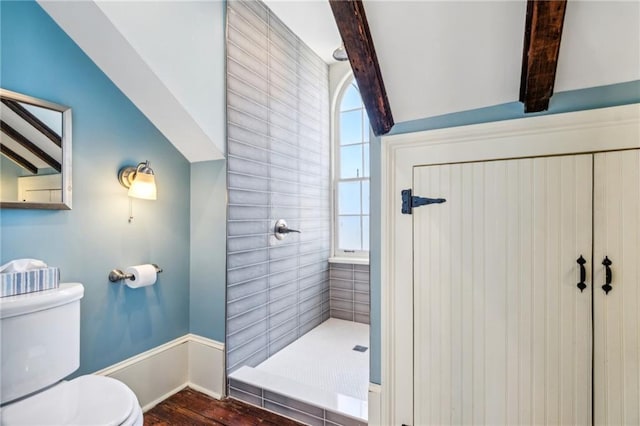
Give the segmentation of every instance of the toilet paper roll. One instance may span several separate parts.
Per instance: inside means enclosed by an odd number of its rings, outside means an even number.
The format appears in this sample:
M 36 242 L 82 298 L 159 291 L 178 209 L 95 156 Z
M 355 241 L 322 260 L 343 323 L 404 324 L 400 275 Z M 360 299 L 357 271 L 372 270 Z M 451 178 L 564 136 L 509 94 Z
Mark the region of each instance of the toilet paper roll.
M 156 267 L 151 264 L 145 264 L 141 265 L 137 265 L 131 266 L 125 269 L 125 274 L 132 274 L 133 277 L 129 279 L 125 279 L 125 284 L 131 288 L 137 288 L 152 285 L 156 282 L 157 278 L 157 274 Z

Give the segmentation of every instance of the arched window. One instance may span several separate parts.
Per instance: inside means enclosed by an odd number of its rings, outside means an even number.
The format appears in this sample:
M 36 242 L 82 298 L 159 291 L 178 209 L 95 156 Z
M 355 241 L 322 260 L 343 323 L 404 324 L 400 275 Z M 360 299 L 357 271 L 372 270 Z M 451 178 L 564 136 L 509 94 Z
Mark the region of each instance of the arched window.
M 352 77 L 345 85 L 336 105 L 335 117 L 336 121 L 336 131 L 334 141 L 334 191 L 335 195 L 334 210 L 334 256 L 368 257 L 369 245 L 369 188 L 370 178 L 369 155 L 369 120 L 361 98 L 359 89 Z

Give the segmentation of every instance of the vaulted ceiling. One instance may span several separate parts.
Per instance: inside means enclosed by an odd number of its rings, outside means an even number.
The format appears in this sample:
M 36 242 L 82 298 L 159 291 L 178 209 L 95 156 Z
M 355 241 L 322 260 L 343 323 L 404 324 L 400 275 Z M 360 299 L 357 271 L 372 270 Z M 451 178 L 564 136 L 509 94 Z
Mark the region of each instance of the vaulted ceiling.
M 385 1 L 363 0 L 366 15 L 395 123 L 516 101 L 519 97 L 527 1 Z M 640 79 L 640 1 L 598 1 L 568 0 L 555 80 L 555 92 L 607 85 Z M 298 9 L 286 9 L 286 1 L 266 0 L 268 4 L 290 28 L 305 19 Z M 313 26 L 298 29 L 298 35 L 322 56 L 326 54 L 321 45 L 314 42 Z M 327 6 L 322 17 L 318 8 L 314 13 L 314 20 L 332 20 L 331 9 Z M 335 47 L 340 43 L 331 33 Z
M 225 112 L 224 3 L 219 1 L 55 1 L 39 0 L 39 4 L 119 88 L 191 163 L 224 158 Z
M 39 0 L 40 4 L 191 162 L 221 158 L 224 151 L 224 49 L 223 3 L 219 1 L 83 2 Z M 511 102 L 519 100 L 527 0 L 501 1 L 432 1 L 364 0 L 363 5 L 393 118 L 396 123 Z M 557 64 L 555 92 L 640 80 L 640 1 L 598 1 L 568 0 Z M 321 57 L 331 65 L 331 52 L 341 43 L 328 0 L 265 0 L 266 4 Z

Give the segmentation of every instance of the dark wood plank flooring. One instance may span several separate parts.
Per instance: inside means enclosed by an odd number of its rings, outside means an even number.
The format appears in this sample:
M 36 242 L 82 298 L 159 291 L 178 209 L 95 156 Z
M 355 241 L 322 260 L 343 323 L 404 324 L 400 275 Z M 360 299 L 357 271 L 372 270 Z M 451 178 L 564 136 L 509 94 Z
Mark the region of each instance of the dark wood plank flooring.
M 217 400 L 199 392 L 186 388 L 162 402 L 144 414 L 144 426 L 194 425 L 255 426 L 300 426 L 303 424 L 233 399 Z

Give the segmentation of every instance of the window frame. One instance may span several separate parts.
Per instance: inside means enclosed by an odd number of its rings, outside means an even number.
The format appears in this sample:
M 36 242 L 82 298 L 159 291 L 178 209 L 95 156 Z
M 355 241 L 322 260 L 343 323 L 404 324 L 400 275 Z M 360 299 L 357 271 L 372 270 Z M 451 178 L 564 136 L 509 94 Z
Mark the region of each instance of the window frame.
M 331 188 L 332 194 L 331 211 L 331 220 L 332 224 L 331 233 L 331 256 L 330 261 L 336 263 L 359 263 L 368 264 L 370 250 L 359 250 L 349 251 L 339 248 L 339 183 L 351 181 L 365 182 L 369 183 L 369 199 L 370 201 L 370 184 L 371 180 L 370 147 L 372 137 L 370 128 L 363 128 L 363 138 L 365 130 L 369 132 L 369 139 L 367 143 L 369 146 L 369 176 L 366 178 L 350 178 L 340 179 L 340 149 L 342 145 L 340 144 L 341 114 L 341 105 L 344 97 L 347 91 L 355 81 L 353 74 L 350 72 L 340 84 L 335 96 L 331 114 L 333 125 L 331 141 Z M 363 232 L 362 217 L 365 216 L 371 217 L 369 200 L 369 212 L 367 215 L 362 215 L 363 205 L 361 205 L 361 213 L 357 216 L 361 218 L 361 242 L 364 237 Z M 364 115 L 368 114 L 360 97 L 361 109 Z M 363 147 L 363 161 L 365 160 L 364 153 L 364 143 L 360 143 Z M 369 220 L 369 241 L 370 243 L 370 219 Z

